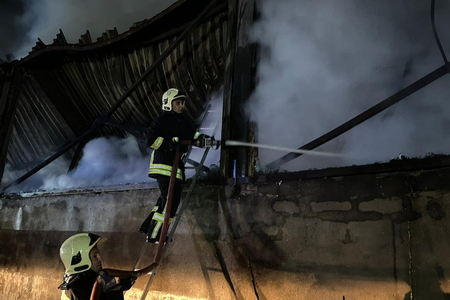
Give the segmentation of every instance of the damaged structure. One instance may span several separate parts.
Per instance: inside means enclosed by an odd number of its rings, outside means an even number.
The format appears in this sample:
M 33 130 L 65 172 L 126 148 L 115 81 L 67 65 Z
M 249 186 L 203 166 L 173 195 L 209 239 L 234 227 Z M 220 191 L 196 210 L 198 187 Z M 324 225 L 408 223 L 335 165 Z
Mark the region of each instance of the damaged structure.
M 0 209 L 0 299 L 60 299 L 57 288 L 64 272 L 58 253 L 60 244 L 73 232 L 90 231 L 109 238 L 104 247 L 106 266 L 118 269 L 131 269 L 139 253 L 143 239 L 136 230 L 140 221 L 157 198 L 157 190 L 148 185 L 91 188 L 23 194 L 6 192 L 8 187 L 19 184 L 61 156 L 71 162 L 67 172 L 75 169 L 81 157 L 83 146 L 96 137 L 122 137 L 131 134 L 142 140 L 144 130 L 160 112 L 160 97 L 167 88 L 175 86 L 185 91 L 191 100 L 186 103 L 189 117 L 197 120 L 207 107 L 208 97 L 219 89 L 223 90 L 222 140 L 257 141 L 255 126 L 243 110 L 255 86 L 258 47 L 249 41 L 248 32 L 257 14 L 257 2 L 253 0 L 206 1 L 180 0 L 153 18 L 137 23 L 123 34 L 110 29 L 94 42 L 87 31 L 76 44 L 68 44 L 61 30 L 51 46 L 39 41 L 26 58 L 0 65 L 0 179 L 5 177 L 5 168 L 20 175 L 12 182 L 3 182 Z M 255 148 L 221 148 L 219 180 L 202 180 L 196 187 L 160 269 L 149 291 L 144 275 L 126 295 L 128 299 L 447 299 L 450 289 L 447 275 L 450 271 L 450 261 L 447 257 L 450 205 L 448 184 L 450 160 L 447 156 L 392 161 L 388 163 L 286 173 L 278 172 L 259 174 L 254 169 L 258 154 Z M 450 72 L 449 65 L 444 55 L 444 65 L 341 125 L 299 148 L 307 151 L 317 148 L 405 98 Z M 289 153 L 267 166 L 275 170 L 300 154 Z M 139 263 L 146 264 L 152 255 L 148 252 Z

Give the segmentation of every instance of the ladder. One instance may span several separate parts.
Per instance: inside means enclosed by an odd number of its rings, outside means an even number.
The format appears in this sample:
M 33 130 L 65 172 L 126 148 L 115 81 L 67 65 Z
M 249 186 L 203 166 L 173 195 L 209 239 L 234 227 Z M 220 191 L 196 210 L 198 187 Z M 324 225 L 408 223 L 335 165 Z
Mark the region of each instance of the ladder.
M 183 162 L 188 163 L 193 166 L 189 168 L 195 169 L 195 173 L 193 177 L 186 195 L 181 201 L 181 205 L 175 217 L 175 220 L 172 225 L 166 239 L 167 242 L 164 245 L 161 255 L 162 258 L 170 246 L 176 229 L 182 217 L 184 212 L 188 205 L 190 197 L 192 193 L 196 183 L 202 171 L 208 171 L 209 169 L 203 166 L 208 154 L 210 150 L 210 147 L 205 148 L 202 156 L 199 162 L 195 162 L 189 158 L 193 147 L 190 147 L 183 160 Z M 158 270 L 159 264 L 150 272 L 150 277 L 141 296 L 140 300 L 145 300 L 149 291 L 154 278 L 156 275 Z M 147 248 L 148 243 L 145 242 L 141 248 L 140 252 L 137 259 L 134 263 L 133 270 L 135 270 L 143 258 Z M 206 109 L 201 121 L 200 125 L 200 129 L 202 129 L 201 127 L 204 123 L 209 112 L 215 112 L 210 110 L 211 108 L 211 104 L 209 104 Z M 217 132 L 218 126 L 220 123 L 220 119 L 213 129 L 211 136 L 214 137 Z

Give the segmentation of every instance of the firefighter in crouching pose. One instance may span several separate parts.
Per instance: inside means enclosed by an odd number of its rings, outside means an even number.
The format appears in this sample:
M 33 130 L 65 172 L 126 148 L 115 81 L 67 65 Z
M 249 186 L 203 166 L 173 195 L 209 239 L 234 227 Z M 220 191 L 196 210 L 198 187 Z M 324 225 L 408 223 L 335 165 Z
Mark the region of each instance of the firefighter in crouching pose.
M 132 277 L 119 278 L 111 276 L 103 271 L 102 260 L 97 245 L 103 237 L 90 233 L 78 233 L 68 238 L 60 247 L 60 256 L 65 268 L 64 281 L 58 288 L 62 290 L 61 300 L 87 300 L 91 299 L 91 295 L 95 281 L 102 282 L 103 289 L 100 294 L 99 300 L 124 300 L 123 291 L 130 289 L 134 283 L 136 278 Z
M 170 178 L 175 154 L 178 149 L 182 154 L 188 151 L 188 146 L 182 144 L 179 142 L 188 140 L 199 147 L 203 147 L 202 142 L 206 136 L 197 131 L 189 119 L 183 113 L 185 107 L 186 95 L 174 88 L 171 88 L 162 95 L 162 106 L 163 112 L 151 125 L 146 134 L 147 139 L 147 143 L 153 150 L 151 155 L 148 176 L 156 179 L 161 193 L 154 208 L 141 225 L 139 231 L 147 236 L 146 241 L 152 243 L 158 243 L 166 211 L 166 207 Z M 175 215 L 180 202 L 182 187 L 182 183 L 185 179 L 184 165 L 180 159 L 176 177 L 169 224 Z

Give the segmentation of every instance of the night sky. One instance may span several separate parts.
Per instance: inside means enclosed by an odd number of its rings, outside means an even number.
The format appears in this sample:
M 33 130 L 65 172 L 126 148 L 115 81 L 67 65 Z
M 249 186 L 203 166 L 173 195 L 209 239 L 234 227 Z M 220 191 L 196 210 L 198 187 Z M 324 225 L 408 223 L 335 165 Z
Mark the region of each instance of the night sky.
M 22 45 L 27 39 L 26 33 L 30 30 L 29 25 L 25 24 L 21 22 L 20 17 L 25 13 L 26 5 L 25 0 L 1 0 L 0 19 L 1 24 L 0 29 L 0 36 L 2 37 L 0 40 L 0 59 L 5 60 L 5 55 L 12 53 Z

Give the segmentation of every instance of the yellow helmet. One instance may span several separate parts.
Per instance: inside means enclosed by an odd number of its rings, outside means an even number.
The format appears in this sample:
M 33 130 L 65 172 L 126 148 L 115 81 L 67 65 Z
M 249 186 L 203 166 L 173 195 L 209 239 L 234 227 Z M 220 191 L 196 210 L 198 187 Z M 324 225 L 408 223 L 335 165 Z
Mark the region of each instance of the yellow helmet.
M 89 254 L 92 248 L 94 248 L 98 242 L 103 238 L 99 236 L 91 233 L 79 233 L 70 237 L 64 241 L 60 248 L 60 257 L 65 267 L 65 275 L 71 275 L 79 273 L 86 271 L 90 269 L 92 265 Z
M 186 95 L 181 92 L 177 89 L 173 88 L 171 88 L 165 92 L 162 97 L 162 109 L 165 111 L 171 111 L 172 109 L 172 102 L 177 99 L 186 98 Z

